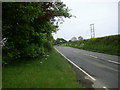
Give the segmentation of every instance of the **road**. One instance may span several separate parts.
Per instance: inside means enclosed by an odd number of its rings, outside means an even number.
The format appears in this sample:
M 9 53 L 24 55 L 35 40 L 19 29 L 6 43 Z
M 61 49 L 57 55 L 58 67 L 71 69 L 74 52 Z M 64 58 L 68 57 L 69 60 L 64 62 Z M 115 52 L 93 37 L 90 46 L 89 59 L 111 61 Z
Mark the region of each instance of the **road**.
M 69 47 L 55 46 L 55 47 L 59 53 L 61 53 L 63 55 L 74 64 L 75 64 L 75 66 L 79 68 L 80 66 L 80 70 L 82 69 L 83 71 L 81 72 L 85 72 L 85 74 L 89 77 L 85 77 L 85 78 L 90 80 L 94 83 L 93 86 L 95 88 L 106 88 L 104 89 L 113 88 L 118 88 L 118 74 L 120 71 L 119 72 L 118 67 L 120 64 L 118 61 L 118 57 L 119 59 L 120 57 L 116 56 L 110 55 L 99 53 L 83 50 Z

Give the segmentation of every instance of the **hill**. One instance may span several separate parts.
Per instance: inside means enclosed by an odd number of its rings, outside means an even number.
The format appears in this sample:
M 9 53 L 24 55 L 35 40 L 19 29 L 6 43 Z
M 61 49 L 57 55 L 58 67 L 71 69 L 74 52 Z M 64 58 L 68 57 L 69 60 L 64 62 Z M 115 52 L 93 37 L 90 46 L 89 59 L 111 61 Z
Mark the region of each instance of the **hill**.
M 67 46 L 68 46 L 81 49 L 92 51 L 97 52 L 109 54 L 113 55 L 117 55 L 120 56 L 119 46 L 120 42 L 119 43 L 120 39 L 120 35 L 113 35 L 109 36 L 101 37 L 97 38 L 87 39 L 75 41 L 72 41 L 62 45 Z

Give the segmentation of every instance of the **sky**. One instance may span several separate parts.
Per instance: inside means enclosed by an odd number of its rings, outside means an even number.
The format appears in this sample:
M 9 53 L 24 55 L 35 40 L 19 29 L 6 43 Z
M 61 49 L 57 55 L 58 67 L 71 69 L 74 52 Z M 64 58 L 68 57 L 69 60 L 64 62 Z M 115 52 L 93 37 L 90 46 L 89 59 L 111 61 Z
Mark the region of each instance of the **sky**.
M 62 2 L 64 2 L 69 9 L 71 9 L 70 13 L 75 16 L 77 18 L 73 17 L 69 19 L 64 19 L 65 21 L 64 23 L 59 25 L 59 31 L 56 32 L 58 33 L 53 33 L 53 36 L 55 39 L 60 38 L 64 38 L 65 40 L 69 40 L 73 37 L 79 38 L 77 37 L 81 36 L 85 39 L 91 38 L 90 24 L 94 24 L 95 33 L 95 37 L 101 37 L 105 36 L 114 35 L 118 34 L 118 3 L 120 0 L 62 0 Z

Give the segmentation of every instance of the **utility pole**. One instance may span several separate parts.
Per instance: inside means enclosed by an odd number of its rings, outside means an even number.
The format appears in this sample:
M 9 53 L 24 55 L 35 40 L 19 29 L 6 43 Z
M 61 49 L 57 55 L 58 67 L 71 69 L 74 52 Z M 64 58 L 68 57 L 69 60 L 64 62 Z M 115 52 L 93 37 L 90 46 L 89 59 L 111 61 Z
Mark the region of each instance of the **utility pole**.
M 90 24 L 91 36 L 91 38 L 94 38 L 95 36 L 94 24 Z

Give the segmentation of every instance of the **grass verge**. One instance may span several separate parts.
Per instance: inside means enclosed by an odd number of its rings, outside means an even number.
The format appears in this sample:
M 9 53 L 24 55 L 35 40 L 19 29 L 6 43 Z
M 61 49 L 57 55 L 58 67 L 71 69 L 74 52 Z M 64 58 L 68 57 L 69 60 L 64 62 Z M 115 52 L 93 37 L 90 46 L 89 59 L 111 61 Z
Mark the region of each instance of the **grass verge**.
M 27 61 L 25 60 L 21 60 L 21 62 L 16 64 L 8 65 L 4 67 L 3 66 L 2 75 L 2 87 L 5 88 L 84 88 L 81 85 L 76 82 L 76 75 L 73 69 L 63 57 L 54 50 L 50 52 L 46 55 L 48 56 L 42 59 L 36 59 Z

